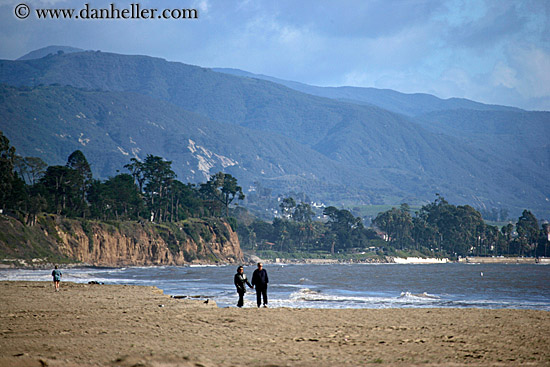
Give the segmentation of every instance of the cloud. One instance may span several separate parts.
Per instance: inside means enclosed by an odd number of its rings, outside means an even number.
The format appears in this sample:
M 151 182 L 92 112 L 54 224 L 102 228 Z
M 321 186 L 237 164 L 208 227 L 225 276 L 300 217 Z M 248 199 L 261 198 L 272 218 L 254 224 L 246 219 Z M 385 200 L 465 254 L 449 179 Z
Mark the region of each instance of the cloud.
M 484 50 L 488 48 L 493 48 L 501 42 L 506 42 L 509 38 L 522 33 L 523 30 L 526 25 L 525 19 L 521 16 L 515 6 L 507 6 L 506 5 L 496 8 L 488 9 L 485 15 L 479 19 L 448 28 L 447 37 L 447 42 L 452 45 L 463 47 L 477 48 L 479 50 Z
M 161 3 L 155 0 L 141 0 L 142 7 L 165 8 L 193 7 L 199 10 L 199 20 L 99 21 L 16 19 L 12 11 L 18 0 L 0 0 L 0 57 L 14 59 L 32 50 L 54 44 L 129 54 L 144 54 L 206 67 L 231 67 L 317 85 L 348 85 L 397 89 L 406 92 L 428 92 L 444 98 L 453 97 L 475 98 L 483 102 L 512 104 L 528 108 L 550 108 L 548 61 L 550 53 L 550 1 L 532 0 L 443 0 L 412 0 L 397 2 L 382 0 L 348 0 L 341 2 L 329 0 L 231 0 L 166 0 Z M 87 2 L 79 0 L 35 0 L 32 6 L 80 8 Z M 111 0 L 93 2 L 94 7 L 109 6 Z M 131 0 L 116 1 L 118 7 L 130 6 Z
M 496 87 L 514 88 L 518 83 L 517 74 L 516 70 L 515 70 L 502 62 L 498 62 L 493 71 L 491 77 L 492 81 L 492 85 Z
M 208 14 L 208 11 L 210 7 L 209 2 L 206 0 L 202 0 L 198 1 L 195 1 L 194 3 L 195 5 L 191 8 L 197 8 L 200 12 L 201 15 L 205 15 Z
M 509 67 L 517 75 L 510 87 L 517 89 L 523 96 L 528 98 L 533 97 L 542 97 L 550 95 L 550 53 L 532 45 L 528 45 L 519 44 L 510 47 L 507 52 L 509 61 Z
M 270 14 L 276 21 L 282 24 L 301 24 L 321 36 L 355 38 L 367 38 L 386 37 L 423 23 L 439 8 L 440 1 L 430 0 L 404 1 L 397 6 L 393 3 L 383 0 L 337 2 L 324 0 L 305 0 L 298 3 L 294 1 L 284 0 L 280 1 L 261 1 L 266 14 Z

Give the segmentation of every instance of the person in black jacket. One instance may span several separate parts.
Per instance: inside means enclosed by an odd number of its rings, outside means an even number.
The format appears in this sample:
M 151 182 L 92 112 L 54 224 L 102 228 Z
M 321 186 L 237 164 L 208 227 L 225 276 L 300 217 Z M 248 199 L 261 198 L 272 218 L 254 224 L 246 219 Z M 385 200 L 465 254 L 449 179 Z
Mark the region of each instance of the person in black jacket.
M 263 269 L 263 265 L 260 261 L 257 265 L 258 268 L 254 271 L 252 279 L 252 284 L 254 288 L 255 286 L 256 291 L 257 301 L 257 306 L 260 307 L 261 305 L 262 295 L 263 297 L 263 304 L 266 308 L 268 303 L 267 294 L 267 286 L 269 281 L 267 271 Z
M 245 274 L 244 275 L 244 270 L 242 266 L 238 266 L 237 272 L 234 277 L 234 283 L 237 289 L 237 291 L 239 295 L 239 299 L 237 305 L 237 307 L 242 307 L 244 304 L 244 295 L 246 292 L 246 286 L 247 284 L 250 288 L 254 288 L 253 287 L 249 282 Z

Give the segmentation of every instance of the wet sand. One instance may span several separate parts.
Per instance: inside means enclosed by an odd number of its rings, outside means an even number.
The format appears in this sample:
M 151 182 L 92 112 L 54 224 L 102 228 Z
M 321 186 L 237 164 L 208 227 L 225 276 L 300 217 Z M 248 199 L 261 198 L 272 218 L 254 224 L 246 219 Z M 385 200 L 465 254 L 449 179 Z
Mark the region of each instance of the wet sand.
M 75 284 L 62 282 L 60 292 L 54 292 L 52 283 L 38 282 L 0 282 L 0 366 L 164 366 L 348 366 L 367 365 L 402 366 L 516 366 L 521 365 L 550 366 L 550 312 L 527 310 L 441 309 L 354 309 L 342 310 L 296 309 L 217 308 L 213 300 L 206 304 L 201 301 L 170 298 L 155 287 Z

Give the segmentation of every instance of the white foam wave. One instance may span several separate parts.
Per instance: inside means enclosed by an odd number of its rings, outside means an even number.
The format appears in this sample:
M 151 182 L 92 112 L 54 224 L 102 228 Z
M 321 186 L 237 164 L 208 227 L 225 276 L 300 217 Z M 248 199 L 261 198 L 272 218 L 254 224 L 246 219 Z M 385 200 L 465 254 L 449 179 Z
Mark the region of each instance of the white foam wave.
M 324 293 L 320 291 L 307 288 L 303 288 L 298 291 L 294 292 L 290 295 L 289 299 L 293 301 L 324 302 L 365 302 L 372 301 L 372 297 L 345 296 Z
M 426 292 L 420 293 L 402 292 L 400 296 L 400 298 L 414 298 L 433 299 L 441 299 L 438 296 L 429 294 Z
M 403 292 L 398 296 L 343 294 L 338 294 L 326 293 L 318 290 L 306 288 L 303 288 L 290 295 L 288 301 L 298 307 L 335 308 L 358 308 L 362 307 L 373 308 L 406 307 L 414 305 L 416 307 L 425 307 L 432 306 L 441 302 L 440 297 L 425 292 L 423 293 L 415 294 L 408 292 Z

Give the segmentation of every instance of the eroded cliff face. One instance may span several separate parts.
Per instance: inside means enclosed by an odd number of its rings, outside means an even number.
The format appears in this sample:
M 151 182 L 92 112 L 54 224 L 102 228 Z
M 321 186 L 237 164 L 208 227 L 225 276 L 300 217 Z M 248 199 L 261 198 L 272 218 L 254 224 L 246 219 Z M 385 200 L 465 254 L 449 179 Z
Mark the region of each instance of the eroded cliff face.
M 94 221 L 85 221 L 73 220 L 47 215 L 39 220 L 33 230 L 45 237 L 51 248 L 55 247 L 58 253 L 72 260 L 95 266 L 181 265 L 192 263 L 234 263 L 243 261 L 243 256 L 237 235 L 228 223 L 220 219 L 193 219 L 179 223 L 160 224 L 129 222 L 115 222 L 109 223 Z

